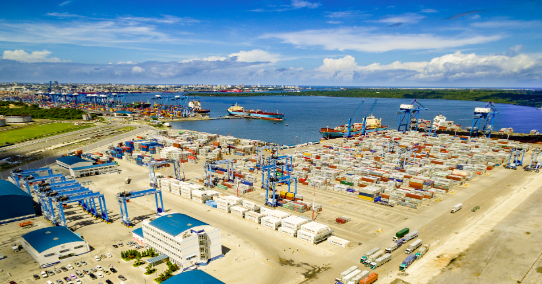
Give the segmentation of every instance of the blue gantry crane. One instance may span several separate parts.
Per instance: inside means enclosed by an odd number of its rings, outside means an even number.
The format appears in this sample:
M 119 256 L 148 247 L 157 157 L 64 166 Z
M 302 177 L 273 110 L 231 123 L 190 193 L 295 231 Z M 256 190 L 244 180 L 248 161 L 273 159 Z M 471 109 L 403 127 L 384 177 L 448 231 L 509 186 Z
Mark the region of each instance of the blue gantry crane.
M 32 195 L 31 194 L 31 189 L 30 182 L 34 182 L 32 183 L 43 181 L 51 183 L 52 182 L 58 182 L 56 181 L 62 182 L 66 181 L 66 177 L 62 174 L 52 174 L 54 175 L 40 176 L 36 177 L 32 176 L 28 176 L 24 178 L 24 182 L 23 187 L 27 190 L 28 194 Z
M 157 214 L 164 213 L 162 194 L 160 189 L 152 188 L 146 190 L 134 191 L 118 193 L 117 198 L 120 208 L 121 212 L 122 223 L 128 227 L 132 227 L 134 225 L 130 221 L 128 212 L 127 203 L 130 199 L 141 197 L 149 195 L 155 195 L 155 201 L 157 210 Z
M 278 156 L 280 147 L 277 145 L 268 145 L 266 146 L 261 146 L 257 147 L 256 152 L 257 150 L 257 162 L 256 167 L 260 169 L 264 166 L 266 165 L 266 160 L 263 152 L 268 150 L 271 154 L 271 156 L 276 155 Z
M 349 138 L 351 137 L 351 133 L 352 125 L 353 121 L 355 121 L 365 101 L 365 99 L 364 98 L 358 107 L 356 111 L 356 112 L 352 118 L 350 118 L 347 127 L 347 131 L 344 137 L 345 138 Z
M 87 212 L 94 212 L 94 216 L 101 219 L 108 223 L 112 223 L 108 216 L 105 201 L 103 194 L 94 192 L 88 191 L 88 193 L 79 195 L 68 196 L 64 195 L 54 198 L 53 203 L 56 207 L 58 212 L 59 218 L 59 222 L 55 225 L 62 226 L 66 226 L 66 221 L 64 212 L 63 205 L 73 202 L 79 202 Z M 100 214 L 98 214 L 95 205 L 94 198 L 99 198 L 100 204 Z M 84 202 L 93 206 L 92 210 L 84 208 L 83 203 Z
M 171 160 L 167 159 L 169 160 L 159 161 L 153 161 L 148 164 L 149 169 L 150 185 L 151 187 L 155 188 L 157 187 L 157 183 L 156 172 L 159 168 L 164 167 L 168 164 L 173 164 L 175 178 L 180 180 L 184 180 L 185 179 L 181 179 L 181 175 L 180 170 L 181 172 L 179 160 L 174 160 L 176 159 Z
M 532 150 L 531 155 L 531 159 L 529 164 L 524 167 L 524 170 L 527 171 L 534 171 L 538 173 L 540 169 L 542 166 L 542 151 L 540 148 L 536 148 Z
M 512 169 L 517 170 L 517 167 L 523 165 L 523 161 L 525 153 L 525 149 L 523 148 L 512 148 L 510 154 L 507 164 L 503 166 L 508 169 Z
M 295 185 L 294 191 L 295 189 L 294 195 L 297 195 L 297 177 L 291 176 L 290 172 L 292 169 L 292 157 L 287 155 L 281 156 L 273 155 L 267 159 L 267 165 L 262 167 L 262 187 L 266 192 L 266 197 L 265 204 L 272 207 L 277 207 L 276 186 L 278 184 L 286 183 L 288 186 L 288 192 L 291 192 L 291 185 L 293 181 Z M 269 195 L 271 190 L 271 197 Z
M 475 108 L 474 112 L 473 123 L 470 132 L 470 137 L 477 137 L 480 131 L 484 137 L 491 138 L 491 133 L 493 129 L 493 125 L 495 117 L 499 112 L 497 112 L 496 108 L 492 102 L 490 102 L 483 108 Z
M 217 169 L 223 171 L 225 175 L 224 178 L 228 181 L 232 181 L 234 178 L 234 161 L 229 159 L 224 160 L 214 161 L 206 161 L 204 165 L 205 173 L 204 185 L 213 188 L 218 182 L 218 178 L 214 178 L 214 174 Z M 217 165 L 226 165 L 226 168 L 221 168 Z
M 379 99 L 375 99 L 375 100 L 368 114 L 368 115 L 363 118 L 363 123 L 362 130 L 360 134 L 363 135 L 365 135 L 366 134 L 367 120 L 368 117 L 372 116 L 374 109 L 378 100 Z
M 41 173 L 45 173 L 48 175 L 53 175 L 53 170 L 48 167 L 44 167 L 46 168 L 41 168 L 29 170 L 22 170 L 21 168 L 13 170 L 11 174 L 18 187 L 21 187 L 21 182 L 20 184 L 21 179 L 32 175 L 38 175 Z
M 404 132 L 414 130 L 418 131 L 419 115 L 421 110 L 425 110 L 429 109 L 425 107 L 416 99 L 414 99 L 411 104 L 401 104 L 399 113 L 398 111 L 399 117 L 399 122 L 398 131 Z M 413 124 L 413 119 L 415 119 L 415 127 Z

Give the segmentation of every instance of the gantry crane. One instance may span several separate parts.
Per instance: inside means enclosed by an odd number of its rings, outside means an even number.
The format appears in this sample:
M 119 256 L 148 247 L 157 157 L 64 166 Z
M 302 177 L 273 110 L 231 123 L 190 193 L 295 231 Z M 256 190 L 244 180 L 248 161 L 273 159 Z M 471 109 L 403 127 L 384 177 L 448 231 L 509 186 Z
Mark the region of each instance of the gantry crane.
M 350 138 L 351 136 L 352 123 L 357 117 L 365 101 L 365 99 L 364 98 L 358 107 L 356 111 L 354 116 L 351 118 L 349 120 L 347 127 L 347 131 L 344 137 L 345 138 Z
M 512 169 L 517 170 L 517 167 L 523 165 L 523 160 L 525 152 L 525 149 L 521 148 L 513 148 L 510 153 L 509 160 L 507 164 L 503 166 L 508 169 Z
M 88 194 L 77 195 L 71 196 L 58 196 L 53 200 L 53 204 L 56 205 L 59 217 L 58 226 L 66 226 L 66 221 L 63 206 L 65 204 L 73 202 L 79 202 L 80 206 L 84 202 L 88 202 L 91 200 L 90 204 L 94 206 L 92 211 L 95 212 L 95 217 L 99 218 L 108 223 L 112 223 L 108 216 L 107 211 L 105 200 L 103 194 L 99 193 L 94 193 L 90 191 Z M 99 198 L 100 206 L 100 214 L 98 214 L 94 202 L 94 198 Z
M 160 189 L 153 188 L 151 189 L 143 190 L 118 193 L 117 198 L 120 207 L 121 213 L 122 223 L 128 227 L 132 227 L 134 225 L 130 221 L 128 212 L 127 203 L 128 200 L 149 195 L 155 195 L 155 201 L 157 210 L 157 214 L 164 213 L 162 194 Z
M 205 177 L 204 182 L 205 186 L 214 187 L 218 181 L 216 180 L 218 179 L 213 178 L 213 173 L 216 169 L 218 164 L 219 165 L 226 165 L 225 174 L 225 179 L 228 181 L 232 181 L 234 177 L 234 161 L 229 159 L 225 159 L 227 160 L 211 161 L 206 161 L 204 165 L 205 173 Z
M 480 130 L 480 125 L 483 120 L 483 126 L 481 130 L 483 137 L 491 138 L 490 137 L 493 129 L 493 125 L 495 117 L 498 113 L 493 103 L 489 102 L 484 108 L 475 108 L 474 113 L 473 122 L 470 133 L 470 137 L 477 137 Z
M 401 104 L 399 113 L 398 111 L 399 117 L 399 122 L 398 131 L 404 132 L 414 130 L 418 131 L 419 115 L 421 110 L 425 110 L 429 109 L 425 107 L 416 99 L 414 99 L 411 104 Z M 416 121 L 414 126 L 412 122 L 413 118 Z
M 21 187 L 20 181 L 21 179 L 32 175 L 41 173 L 46 172 L 48 176 L 53 175 L 53 170 L 48 167 L 44 167 L 46 168 L 41 168 L 29 170 L 22 170 L 21 168 L 17 169 L 11 171 L 11 174 L 18 187 Z
M 368 116 L 365 116 L 363 119 L 363 124 L 361 133 L 359 134 L 364 135 L 366 134 L 367 121 L 367 118 L 370 116 L 372 116 L 372 114 L 378 100 L 379 99 L 375 99 L 375 100 L 368 114 Z
M 539 148 L 535 148 L 534 150 L 533 148 L 531 155 L 531 159 L 530 163 L 526 166 L 524 168 L 525 171 L 534 171 L 538 173 L 540 169 L 542 166 L 542 150 Z
M 154 188 L 156 188 L 158 183 L 157 180 L 156 173 L 157 169 L 166 166 L 166 164 L 173 164 L 175 178 L 179 180 L 183 180 L 185 179 L 181 179 L 180 166 L 180 165 L 178 160 L 166 160 L 164 161 L 154 161 L 150 162 L 148 166 L 149 168 L 150 186 Z

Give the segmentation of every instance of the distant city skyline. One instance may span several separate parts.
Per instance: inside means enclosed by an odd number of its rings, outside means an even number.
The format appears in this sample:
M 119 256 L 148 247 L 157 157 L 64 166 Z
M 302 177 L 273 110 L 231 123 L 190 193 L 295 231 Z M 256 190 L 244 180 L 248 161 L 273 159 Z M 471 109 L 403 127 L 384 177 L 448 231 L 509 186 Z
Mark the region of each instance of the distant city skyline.
M 539 14 L 542 2 L 530 0 L 508 1 L 431 2 L 425 1 L 381 1 L 374 3 L 355 1 L 272 0 L 258 1 L 179 1 L 119 1 L 107 2 L 73 0 L 69 1 L 31 1 L 3 3 L 0 24 L 0 82 L 46 82 L 50 81 L 92 83 L 163 84 L 289 85 L 312 86 L 476 87 L 542 88 L 542 21 Z

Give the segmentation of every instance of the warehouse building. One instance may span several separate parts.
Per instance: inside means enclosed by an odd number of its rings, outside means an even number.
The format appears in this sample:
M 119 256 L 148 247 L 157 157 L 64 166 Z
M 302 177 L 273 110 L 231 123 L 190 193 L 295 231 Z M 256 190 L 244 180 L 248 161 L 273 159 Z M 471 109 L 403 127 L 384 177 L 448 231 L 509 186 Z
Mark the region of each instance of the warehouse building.
M 163 282 L 163 284 L 183 284 L 187 283 L 196 284 L 225 284 L 221 281 L 201 270 L 192 270 L 185 272 L 181 273 L 170 278 Z
M 4 180 L 0 180 L 0 224 L 31 218 L 36 216 L 32 198 L 29 194 L 18 187 L 12 183 Z
M 0 118 L 0 127 L 6 126 L 7 124 L 6 125 L 6 120 L 2 118 Z
M 75 156 L 64 156 L 66 157 L 61 157 L 56 160 L 56 163 L 60 166 L 67 169 L 84 167 L 93 165 L 93 162 L 86 160 L 80 158 Z
M 24 249 L 38 262 L 41 267 L 48 267 L 60 262 L 72 259 L 82 254 L 89 252 L 90 248 L 87 242 L 64 226 L 58 226 L 39 229 L 26 234 L 21 237 L 21 242 Z
M 6 123 L 21 123 L 32 122 L 32 116 L 30 115 L 13 115 L 11 116 L 5 116 Z
M 71 176 L 75 178 L 102 174 L 109 173 L 114 173 L 119 172 L 118 165 L 115 163 L 105 163 L 103 164 L 99 164 L 87 166 L 79 167 L 73 167 L 69 169 L 70 173 Z
M 162 255 L 153 259 L 149 259 L 149 263 L 167 258 L 173 263 L 177 264 L 184 270 L 195 265 L 207 265 L 208 262 L 222 257 L 222 250 L 220 230 L 187 215 L 178 213 L 172 213 L 150 220 L 144 220 L 142 229 L 144 240 L 144 244 L 151 247 Z

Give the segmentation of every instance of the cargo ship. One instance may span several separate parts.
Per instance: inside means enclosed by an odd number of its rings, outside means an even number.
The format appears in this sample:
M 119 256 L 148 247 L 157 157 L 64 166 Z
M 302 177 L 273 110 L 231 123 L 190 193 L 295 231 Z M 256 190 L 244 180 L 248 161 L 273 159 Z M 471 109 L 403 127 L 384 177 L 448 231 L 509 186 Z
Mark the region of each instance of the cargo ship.
M 282 120 L 284 116 L 285 115 L 277 112 L 276 113 L 270 112 L 266 112 L 259 110 L 246 110 L 241 106 L 240 106 L 236 104 L 232 106 L 227 110 L 230 115 L 234 116 L 238 116 L 248 118 L 253 118 L 269 120 Z
M 210 112 L 210 110 L 208 109 L 202 109 L 201 106 L 201 102 L 199 101 L 190 101 L 189 103 L 189 107 L 193 108 L 194 112 L 197 113 L 202 114 L 206 114 Z
M 345 137 L 348 131 L 348 124 L 343 125 L 333 128 L 321 128 L 320 132 L 324 138 L 330 139 L 331 138 L 336 138 Z M 389 128 L 386 126 L 381 126 L 381 119 L 377 119 L 372 115 L 367 117 L 366 118 L 366 128 L 365 132 L 367 133 L 387 130 Z M 352 136 L 362 134 L 363 130 L 363 123 L 354 123 L 350 132 Z

